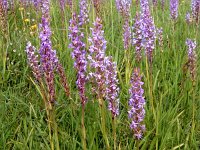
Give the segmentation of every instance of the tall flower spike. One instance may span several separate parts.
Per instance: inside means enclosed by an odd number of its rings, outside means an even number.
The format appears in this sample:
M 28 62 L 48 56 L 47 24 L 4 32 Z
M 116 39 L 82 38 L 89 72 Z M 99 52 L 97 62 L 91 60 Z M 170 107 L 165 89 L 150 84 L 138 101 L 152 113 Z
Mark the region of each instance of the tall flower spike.
M 188 39 L 186 40 L 186 44 L 188 47 L 188 59 L 190 72 L 193 83 L 194 82 L 196 78 L 197 61 L 197 57 L 195 49 L 196 49 L 196 41 L 190 40 L 192 39 Z
M 73 48 L 72 57 L 75 60 L 74 65 L 74 66 L 77 72 L 77 79 L 76 84 L 78 88 L 80 97 L 81 99 L 82 104 L 85 105 L 87 98 L 85 94 L 85 85 L 87 80 L 86 79 L 86 71 L 87 63 L 86 56 L 85 45 L 82 41 L 83 37 L 84 37 L 83 33 L 79 32 L 78 19 L 75 13 L 74 13 L 71 20 L 70 19 L 69 34 L 69 38 L 71 41 L 69 48 Z
M 170 15 L 172 20 L 176 20 L 178 16 L 178 10 L 179 4 L 179 0 L 170 0 Z
M 79 25 L 81 26 L 88 23 L 89 21 L 89 13 L 88 4 L 87 0 L 80 0 L 80 4 L 79 2 L 80 6 L 80 10 L 79 19 Z
M 158 0 L 152 0 L 153 5 L 156 7 L 158 4 Z
M 131 42 L 131 30 L 129 24 L 129 20 L 125 20 L 123 27 L 123 32 L 124 30 L 123 37 L 124 48 L 125 50 L 129 49 Z
M 192 23 L 192 18 L 189 12 L 187 12 L 185 18 L 185 19 L 188 24 Z
M 194 20 L 198 23 L 198 21 L 200 18 L 200 0 L 192 0 L 191 6 L 192 8 L 192 15 Z
M 101 98 L 105 96 L 105 78 L 104 76 L 106 67 L 104 64 L 105 55 L 106 45 L 106 41 L 104 37 L 104 30 L 103 32 L 102 27 L 101 20 L 98 18 L 96 18 L 96 20 L 94 24 L 94 28 L 90 29 L 92 30 L 92 37 L 89 38 L 89 41 L 91 44 L 89 48 L 90 55 L 88 57 L 89 63 L 90 61 L 90 66 L 92 70 L 93 71 L 89 73 L 90 77 L 94 82 L 95 86 L 93 89 L 96 94 L 97 94 L 99 98 Z
M 161 4 L 162 10 L 164 10 L 165 4 L 165 0 L 161 0 Z
M 60 5 L 61 11 L 64 12 L 66 1 L 67 0 L 61 0 L 59 1 Z
M 133 26 L 133 36 L 132 43 L 134 47 L 135 45 L 135 55 L 137 62 L 140 62 L 142 57 L 142 35 L 141 24 L 142 26 L 141 22 L 142 23 L 140 19 L 139 13 L 136 13 L 135 19 L 134 20 L 135 22 Z
M 117 9 L 118 11 L 123 17 L 128 18 L 130 17 L 130 10 L 132 2 L 132 0 L 115 0 Z
M 40 31 L 41 29 L 40 35 L 40 39 L 41 43 L 40 52 L 42 69 L 44 73 L 45 78 L 48 89 L 49 97 L 49 101 L 53 103 L 54 101 L 55 103 L 55 97 L 54 78 L 54 69 L 57 67 L 58 61 L 56 54 L 56 51 L 52 50 L 52 46 L 50 38 L 51 37 L 50 22 L 49 24 L 50 19 L 49 8 L 49 0 L 45 0 L 43 1 L 42 2 L 42 22 L 40 25 Z
M 141 7 L 141 16 L 140 18 L 142 23 L 141 28 L 143 37 L 142 46 L 144 47 L 149 63 L 152 64 L 153 58 L 153 50 L 155 49 L 155 45 L 156 31 L 153 19 L 150 13 L 150 10 L 148 0 L 142 0 L 140 1 Z
M 37 81 L 40 81 L 42 77 L 41 69 L 39 64 L 37 63 L 39 63 L 38 56 L 36 53 L 36 50 L 34 46 L 32 46 L 30 42 L 28 42 L 26 48 L 27 57 L 30 68 L 31 67 L 33 74 Z
M 157 28 L 156 32 L 158 41 L 159 42 L 159 46 L 162 47 L 163 47 L 163 29 L 161 28 Z
M 143 133 L 145 130 L 145 126 L 143 122 L 144 122 L 145 111 L 144 106 L 145 108 L 145 100 L 143 96 L 144 91 L 142 88 L 143 82 L 141 81 L 141 77 L 139 68 L 135 68 L 131 79 L 131 87 L 129 91 L 130 95 L 129 106 L 130 108 L 128 112 L 128 116 L 131 121 L 130 128 L 133 130 L 135 138 L 139 140 L 140 139 L 142 138 Z
M 119 92 L 118 84 L 117 73 L 117 67 L 116 63 L 112 62 L 112 57 L 106 57 L 105 59 L 106 71 L 105 75 L 106 81 L 106 98 L 108 101 L 108 108 L 111 112 L 113 117 L 117 117 L 115 116 L 119 115 L 119 100 L 118 96 Z

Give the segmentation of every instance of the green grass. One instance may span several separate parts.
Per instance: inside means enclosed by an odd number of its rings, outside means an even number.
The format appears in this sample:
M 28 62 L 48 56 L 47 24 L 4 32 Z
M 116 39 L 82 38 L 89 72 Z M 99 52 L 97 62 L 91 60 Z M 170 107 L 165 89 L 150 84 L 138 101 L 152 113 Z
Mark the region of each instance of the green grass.
M 166 4 L 164 12 L 159 5 L 157 9 L 152 9 L 152 14 L 157 27 L 162 27 L 164 32 L 164 40 L 163 53 L 157 44 L 154 54 L 153 67 L 153 87 L 150 89 L 147 73 L 145 59 L 143 59 L 140 66 L 143 76 L 146 104 L 146 116 L 145 118 L 146 130 L 144 137 L 139 143 L 141 149 L 163 150 L 172 149 L 199 149 L 200 145 L 200 78 L 199 76 L 200 72 L 199 65 L 197 71 L 197 80 L 194 88 L 192 85 L 189 73 L 183 71 L 184 64 L 187 62 L 187 49 L 185 42 L 187 38 L 197 39 L 197 54 L 199 57 L 200 41 L 200 27 L 194 24 L 188 25 L 185 21 L 185 13 L 190 10 L 190 2 L 186 1 L 180 1 L 178 21 L 174 24 L 170 19 L 169 12 L 169 4 Z M 29 7 L 20 12 L 19 5 L 16 5 L 13 12 L 9 11 L 8 19 L 9 37 L 6 42 L 0 36 L 0 43 L 3 47 L 3 51 L 7 50 L 6 68 L 3 67 L 3 63 L 0 64 L 0 123 L 0 149 L 43 149 L 45 150 L 50 149 L 49 137 L 49 133 L 43 101 L 32 82 L 33 77 L 30 69 L 27 64 L 25 49 L 27 41 L 31 41 L 38 49 L 39 45 L 38 30 L 31 34 L 30 26 L 40 23 L 40 14 L 36 15 L 35 9 Z M 68 7 L 66 8 L 63 21 L 58 5 L 53 2 L 51 9 L 51 14 L 52 18 L 51 23 L 53 48 L 57 50 L 57 54 L 65 69 L 72 95 L 72 99 L 67 98 L 58 80 L 56 80 L 57 85 L 56 90 L 57 97 L 56 112 L 56 120 L 58 127 L 58 134 L 60 149 L 82 149 L 81 138 L 81 105 L 77 89 L 75 83 L 76 78 L 71 55 L 72 50 L 68 48 L 69 41 L 67 36 L 68 32 L 69 19 L 71 18 L 71 13 Z M 107 43 L 107 48 L 106 53 L 113 56 L 118 65 L 118 76 L 120 83 L 120 114 L 117 118 L 117 149 L 132 149 L 136 148 L 136 143 L 130 130 L 127 116 L 129 95 L 128 91 L 129 87 L 130 74 L 136 65 L 134 58 L 134 46 L 129 49 L 129 71 L 125 72 L 127 65 L 123 60 L 126 56 L 123 47 L 122 36 L 123 32 L 122 28 L 123 22 L 122 18 L 116 10 L 114 1 L 108 1 L 103 5 L 102 14 L 103 26 Z M 106 149 L 106 145 L 101 131 L 100 112 L 98 102 L 91 93 L 91 89 L 88 85 L 87 89 L 88 101 L 85 111 L 85 121 L 87 144 L 87 148 L 92 150 L 99 149 Z M 111 114 L 108 110 L 106 113 L 106 130 L 111 147 L 113 147 L 112 126 Z M 90 18 L 90 22 L 85 31 L 86 36 L 91 34 L 89 29 L 94 21 L 95 17 L 93 8 L 91 6 Z M 153 114 L 151 105 L 152 97 L 149 90 L 153 91 L 153 99 L 155 114 Z M 195 107 L 195 117 L 194 121 L 195 127 L 192 127 L 192 119 L 193 107 Z M 133 3 L 131 17 L 135 17 L 136 8 Z M 31 19 L 28 24 L 22 20 L 26 18 Z M 2 63 L 4 57 L 0 57 Z M 199 58 L 197 65 L 200 64 Z M 173 32 L 173 24 L 175 29 Z M 87 38 L 83 39 L 87 42 Z

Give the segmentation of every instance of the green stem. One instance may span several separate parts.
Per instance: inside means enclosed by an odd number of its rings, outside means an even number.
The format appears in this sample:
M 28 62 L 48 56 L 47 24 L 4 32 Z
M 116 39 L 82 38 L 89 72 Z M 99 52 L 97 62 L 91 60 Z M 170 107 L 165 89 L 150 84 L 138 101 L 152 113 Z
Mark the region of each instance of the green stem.
M 106 128 L 105 115 L 105 107 L 103 99 L 100 98 L 99 100 L 99 104 L 101 115 L 101 125 L 103 137 L 105 141 L 106 145 L 106 149 L 109 150 L 110 148 L 109 142 L 108 139 L 106 132 Z
M 114 150 L 116 150 L 116 121 L 115 116 L 112 116 L 112 122 L 113 134 L 113 138 L 114 146 Z
M 82 104 L 82 116 L 81 120 L 82 134 L 82 138 L 83 150 L 86 150 L 87 149 L 86 142 L 86 134 L 84 122 L 85 110 L 85 106 L 86 105 Z

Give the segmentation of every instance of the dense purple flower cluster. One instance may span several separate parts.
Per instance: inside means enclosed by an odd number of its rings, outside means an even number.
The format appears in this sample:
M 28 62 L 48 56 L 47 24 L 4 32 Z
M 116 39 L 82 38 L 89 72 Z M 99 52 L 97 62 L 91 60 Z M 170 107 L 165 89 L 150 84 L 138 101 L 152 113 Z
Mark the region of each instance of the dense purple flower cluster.
M 49 4 L 49 0 L 43 0 L 42 3 L 42 21 L 40 25 L 40 33 L 39 37 L 40 37 L 40 58 L 42 70 L 44 73 L 45 78 L 48 89 L 49 95 L 49 100 L 50 102 L 54 102 L 55 100 L 55 96 L 54 79 L 54 70 L 57 66 L 58 62 L 58 59 L 56 55 L 56 51 L 54 50 L 52 50 L 52 46 L 50 38 L 51 36 L 51 32 L 49 18 L 50 20 Z
M 197 67 L 196 69 L 197 65 L 196 67 L 197 63 L 197 57 L 195 49 L 196 49 L 196 41 L 190 40 L 192 39 L 188 39 L 186 40 L 186 44 L 188 47 L 188 58 L 190 73 L 193 81 L 195 81 L 196 71 Z
M 130 10 L 132 2 L 132 0 L 115 0 L 117 9 L 122 16 L 126 18 L 129 18 L 130 16 Z
M 196 21 L 197 23 L 200 18 L 200 0 L 192 0 L 191 6 L 192 10 L 192 15 L 195 21 Z
M 88 6 L 89 8 L 87 0 L 80 0 L 80 4 L 79 2 L 80 6 L 80 10 L 79 19 L 79 25 L 81 26 L 88 23 L 89 21 L 89 11 Z
M 61 0 L 59 1 L 60 5 L 61 11 L 64 11 L 66 2 L 66 0 Z
M 179 4 L 179 0 L 170 0 L 170 15 L 172 20 L 176 20 L 178 16 L 178 10 Z
M 104 77 L 106 66 L 104 63 L 106 46 L 106 41 L 104 38 L 104 32 L 102 29 L 101 18 L 100 20 L 97 16 L 95 23 L 94 24 L 94 28 L 91 29 L 92 33 L 92 37 L 89 38 L 89 41 L 91 44 L 89 48 L 90 55 L 88 57 L 89 63 L 90 61 L 90 66 L 93 71 L 94 72 L 89 73 L 91 79 L 95 81 L 96 87 L 94 87 L 95 92 L 97 93 L 99 98 L 103 98 L 105 95 L 105 77 Z
M 37 81 L 40 81 L 42 76 L 41 69 L 39 64 L 39 60 L 37 59 L 39 59 L 37 53 L 36 55 L 36 50 L 34 46 L 32 46 L 30 42 L 28 42 L 26 48 L 27 57 L 30 68 L 31 67 L 33 74 Z
M 135 55 L 137 62 L 141 62 L 140 61 L 142 57 L 142 39 L 143 39 L 141 27 L 141 23 L 142 23 L 140 19 L 139 13 L 136 13 L 135 19 L 134 20 L 135 22 L 133 26 L 133 36 L 132 43 L 135 47 Z
M 163 47 L 163 29 L 161 28 L 157 28 L 156 31 L 157 37 L 159 44 L 160 47 Z
M 105 60 L 106 70 L 105 74 L 106 82 L 105 81 L 106 85 L 106 98 L 108 101 L 108 108 L 111 112 L 114 117 L 117 117 L 115 116 L 119 115 L 119 100 L 118 96 L 119 92 L 118 84 L 117 73 L 117 67 L 116 63 L 112 61 L 112 57 L 106 57 Z
M 72 58 L 75 59 L 74 67 L 76 68 L 77 72 L 77 80 L 76 82 L 79 92 L 82 104 L 84 105 L 86 101 L 85 90 L 85 85 L 87 80 L 86 77 L 86 69 L 87 65 L 86 54 L 85 45 L 82 41 L 82 40 L 84 36 L 82 32 L 80 32 L 78 23 L 78 19 L 75 13 L 74 13 L 71 20 L 70 19 L 69 34 L 69 38 L 71 41 L 69 48 L 72 48 L 73 50 L 72 54 Z
M 142 88 L 143 82 L 141 81 L 141 77 L 139 68 L 135 68 L 131 79 L 131 87 L 129 91 L 129 92 L 131 96 L 129 102 L 130 109 L 128 112 L 128 116 L 131 121 L 130 128 L 133 130 L 135 138 L 137 139 L 141 139 L 144 131 L 145 131 L 145 125 L 143 124 L 145 113 L 145 108 L 144 110 L 145 104 L 145 100 L 143 96 L 144 91 Z
M 153 58 L 153 50 L 155 49 L 155 45 L 156 31 L 153 19 L 150 13 L 150 10 L 148 0 L 142 0 L 140 1 L 141 7 L 141 16 L 140 18 L 142 23 L 141 24 L 141 25 L 140 29 L 141 27 L 143 37 L 142 42 L 142 46 L 144 47 L 145 51 L 146 54 L 150 63 L 151 64 L 152 64 Z
M 129 20 L 125 20 L 123 27 L 123 32 L 124 30 L 123 34 L 123 38 L 124 48 L 125 50 L 129 49 L 131 42 L 131 29 L 129 25 Z

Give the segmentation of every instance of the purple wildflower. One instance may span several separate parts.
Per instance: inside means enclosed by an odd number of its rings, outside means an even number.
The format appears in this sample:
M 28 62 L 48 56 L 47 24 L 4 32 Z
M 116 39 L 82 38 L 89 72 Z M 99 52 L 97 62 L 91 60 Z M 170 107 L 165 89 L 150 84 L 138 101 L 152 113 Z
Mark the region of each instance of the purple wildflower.
M 82 104 L 83 105 L 85 105 L 87 98 L 85 95 L 85 91 L 86 77 L 86 69 L 87 63 L 86 56 L 85 45 L 82 41 L 83 37 L 84 37 L 83 33 L 80 32 L 78 27 L 78 19 L 75 13 L 74 13 L 71 20 L 70 19 L 69 33 L 70 31 L 69 38 L 71 41 L 71 45 L 70 43 L 69 48 L 72 48 L 73 50 L 72 54 L 72 58 L 76 60 L 75 61 L 74 66 L 77 71 L 77 80 L 76 82 L 79 92 Z
M 129 49 L 131 42 L 131 30 L 129 24 L 129 20 L 125 20 L 123 27 L 123 32 L 124 30 L 123 36 L 124 48 L 125 50 Z
M 133 36 L 132 43 L 134 47 L 135 45 L 135 55 L 137 62 L 141 62 L 140 61 L 142 57 L 142 41 L 143 35 L 142 37 L 141 23 L 142 23 L 140 19 L 139 13 L 136 13 L 135 20 L 134 18 L 135 22 L 133 26 Z
M 79 25 L 81 26 L 88 23 L 89 21 L 89 13 L 88 4 L 87 0 L 80 0 L 80 4 L 79 2 L 80 6 L 80 10 L 79 19 Z
M 58 59 L 56 55 L 56 51 L 54 50 L 52 50 L 52 46 L 50 38 L 51 37 L 51 33 L 49 19 L 50 19 L 49 8 L 49 0 L 46 0 L 42 1 L 42 22 L 40 25 L 40 30 L 41 30 L 40 34 L 40 38 L 41 44 L 40 51 L 42 70 L 43 70 L 46 81 L 47 87 L 48 87 L 49 99 L 50 102 L 55 102 L 55 97 L 54 78 L 54 70 L 57 66 L 58 62 Z
M 188 24 L 192 23 L 192 19 L 190 14 L 191 13 L 187 12 L 185 18 L 185 19 Z
M 197 63 L 197 57 L 195 49 L 196 49 L 196 41 L 190 40 L 192 39 L 188 39 L 186 40 L 186 44 L 188 47 L 188 60 L 190 72 L 192 80 L 193 81 L 195 81 L 196 73 L 197 65 L 196 67 Z
M 28 42 L 26 48 L 27 57 L 30 68 L 31 67 L 33 74 L 37 81 L 40 81 L 42 76 L 42 75 L 39 63 L 38 56 L 36 53 L 36 48 L 33 46 L 32 46 L 30 42 Z
M 64 12 L 66 1 L 67 0 L 60 0 L 60 7 L 62 12 Z
M 143 96 L 144 91 L 142 88 L 143 82 L 141 81 L 141 77 L 139 68 L 135 68 L 131 79 L 131 87 L 129 91 L 129 92 L 131 96 L 129 102 L 130 109 L 128 112 L 128 116 L 131 121 L 130 128 L 133 130 L 135 138 L 139 140 L 140 139 L 142 138 L 143 133 L 145 130 L 145 126 L 143 122 L 144 121 L 145 111 L 144 106 L 145 108 L 145 100 Z
M 88 61 L 89 59 L 91 69 L 94 71 L 89 74 L 91 79 L 94 80 L 94 81 L 96 85 L 93 90 L 95 90 L 98 95 L 98 98 L 101 98 L 105 96 L 105 78 L 104 76 L 106 67 L 104 64 L 105 55 L 106 45 L 107 42 L 106 41 L 104 38 L 104 31 L 102 30 L 102 26 L 101 21 L 97 16 L 95 23 L 94 24 L 94 28 L 90 29 L 92 30 L 92 37 L 89 38 L 89 41 L 91 44 L 89 48 L 90 55 L 88 57 Z
M 163 47 L 163 29 L 161 28 L 157 28 L 156 32 L 158 41 L 159 42 L 159 46 L 162 47 Z
M 191 6 L 192 4 L 191 8 L 192 6 L 192 13 L 193 19 L 197 22 L 198 22 L 200 15 L 200 0 L 192 0 Z
M 106 57 L 105 59 L 106 71 L 105 75 L 106 81 L 106 99 L 108 100 L 109 104 L 108 103 L 108 108 L 111 112 L 114 118 L 115 117 L 118 115 L 119 115 L 119 100 L 118 96 L 119 92 L 118 84 L 117 73 L 117 66 L 115 62 L 112 62 L 112 57 Z
M 122 16 L 126 18 L 129 18 L 130 16 L 130 11 L 132 0 L 115 0 L 117 9 Z
M 151 64 L 152 64 L 153 58 L 153 51 L 155 48 L 155 37 L 156 39 L 155 31 L 155 27 L 152 16 L 151 17 L 150 10 L 148 0 L 141 0 L 141 16 L 140 18 L 142 23 L 141 24 L 141 28 L 143 37 L 142 46 L 144 47 L 145 51 L 146 54 L 150 63 Z
M 178 11 L 179 1 L 177 0 L 170 0 L 170 15 L 172 20 L 176 20 L 178 16 Z

